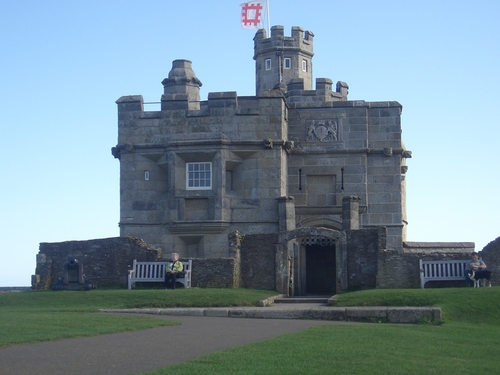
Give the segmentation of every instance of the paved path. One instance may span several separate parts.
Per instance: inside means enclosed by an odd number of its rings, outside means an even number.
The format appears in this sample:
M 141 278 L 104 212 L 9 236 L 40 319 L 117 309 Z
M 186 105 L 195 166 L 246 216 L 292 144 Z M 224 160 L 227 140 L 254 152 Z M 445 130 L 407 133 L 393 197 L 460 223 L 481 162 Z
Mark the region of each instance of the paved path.
M 297 332 L 314 326 L 330 324 L 353 324 L 343 322 L 285 319 L 261 319 L 152 315 L 159 319 L 166 319 L 180 322 L 182 325 L 170 327 L 163 327 L 140 331 L 96 336 L 95 337 L 68 339 L 42 343 L 19 345 L 0 349 L 0 375 L 90 375 L 134 375 L 181 362 L 185 362 L 206 354 L 267 339 L 288 333 Z
M 370 307 L 332 308 L 323 303 L 296 303 L 292 304 L 274 304 L 265 308 L 245 307 L 203 309 L 197 308 L 120 310 L 121 313 L 131 313 L 180 322 L 182 326 L 162 327 L 140 331 L 61 340 L 41 343 L 18 345 L 0 349 L 0 375 L 115 375 L 134 375 L 193 359 L 206 354 L 267 339 L 321 325 L 360 324 L 346 321 L 369 317 L 390 317 L 392 322 L 407 323 L 424 314 L 437 318 L 442 316 L 439 308 L 404 308 Z M 119 310 L 109 310 L 108 313 L 118 313 Z

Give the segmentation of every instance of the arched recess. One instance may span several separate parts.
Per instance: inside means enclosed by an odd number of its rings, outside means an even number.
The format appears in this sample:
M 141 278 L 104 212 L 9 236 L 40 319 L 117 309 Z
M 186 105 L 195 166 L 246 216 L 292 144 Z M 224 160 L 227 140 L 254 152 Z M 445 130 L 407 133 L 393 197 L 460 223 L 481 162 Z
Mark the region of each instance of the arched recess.
M 276 270 L 277 288 L 281 292 L 290 296 L 306 294 L 305 280 L 306 274 L 305 262 L 306 248 L 302 243 L 305 238 L 320 238 L 324 237 L 333 241 L 333 251 L 335 251 L 335 283 L 334 290 L 337 292 L 347 288 L 347 250 L 345 233 L 340 231 L 322 227 L 302 227 L 280 234 L 277 250 L 276 262 L 277 268 Z
M 320 227 L 333 230 L 342 231 L 342 220 L 325 216 L 312 216 L 314 217 L 309 217 L 303 220 L 297 224 L 297 228 L 306 227 Z

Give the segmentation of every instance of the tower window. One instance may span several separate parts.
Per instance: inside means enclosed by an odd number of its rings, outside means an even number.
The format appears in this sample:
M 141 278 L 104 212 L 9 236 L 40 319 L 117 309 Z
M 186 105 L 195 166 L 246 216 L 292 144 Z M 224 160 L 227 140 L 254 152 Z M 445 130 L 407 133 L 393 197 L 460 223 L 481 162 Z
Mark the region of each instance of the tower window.
M 284 58 L 284 68 L 287 69 L 291 69 L 291 58 Z
M 230 170 L 226 170 L 226 191 L 230 191 L 233 190 L 233 172 Z
M 265 62 L 265 69 L 267 70 L 271 70 L 271 59 L 266 59 Z
M 305 72 L 309 71 L 308 70 L 308 65 L 307 60 L 302 60 L 302 70 Z
M 211 171 L 212 163 L 210 162 L 205 162 L 201 163 L 186 163 L 186 174 L 187 190 L 207 190 L 212 188 L 212 175 Z
M 144 180 L 148 181 L 150 178 L 150 172 L 146 170 L 144 173 Z

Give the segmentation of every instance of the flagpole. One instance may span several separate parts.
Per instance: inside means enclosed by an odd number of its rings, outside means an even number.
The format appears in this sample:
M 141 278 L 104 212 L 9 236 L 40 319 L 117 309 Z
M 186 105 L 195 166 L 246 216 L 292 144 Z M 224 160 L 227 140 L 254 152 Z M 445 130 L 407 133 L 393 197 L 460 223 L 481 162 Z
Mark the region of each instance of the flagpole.
M 270 1 L 266 0 L 267 17 L 268 31 L 268 37 L 271 37 L 270 24 L 270 17 L 269 2 Z

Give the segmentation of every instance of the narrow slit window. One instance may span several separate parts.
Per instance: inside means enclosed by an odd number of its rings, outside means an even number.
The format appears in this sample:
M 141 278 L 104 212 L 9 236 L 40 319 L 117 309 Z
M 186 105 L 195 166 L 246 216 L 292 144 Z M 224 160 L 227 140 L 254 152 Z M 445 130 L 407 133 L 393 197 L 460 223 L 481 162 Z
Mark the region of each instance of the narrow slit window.
M 291 69 L 291 58 L 285 58 L 284 61 L 284 68 L 287 69 Z
M 230 170 L 226 170 L 226 191 L 232 191 L 233 189 L 233 172 Z
M 309 71 L 308 70 L 308 65 L 307 60 L 302 60 L 302 70 L 305 72 Z

